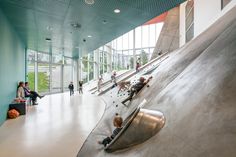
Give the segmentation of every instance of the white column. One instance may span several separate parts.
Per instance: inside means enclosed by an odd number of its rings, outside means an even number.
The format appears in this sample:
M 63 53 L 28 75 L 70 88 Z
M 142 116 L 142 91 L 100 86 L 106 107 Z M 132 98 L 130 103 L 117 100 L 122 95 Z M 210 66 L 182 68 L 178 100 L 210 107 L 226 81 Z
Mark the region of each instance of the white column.
M 87 57 L 88 55 L 87 60 L 87 81 L 88 83 L 90 78 L 89 71 L 90 67 L 89 62 L 90 58 L 90 54 L 88 52 Z
M 134 29 L 133 34 L 133 66 L 135 70 L 136 64 L 136 56 L 135 43 L 135 37 L 136 29 Z
M 78 59 L 73 59 L 73 78 L 74 88 L 77 90 L 78 89 L 77 86 L 78 88 L 77 84 L 79 80 L 78 79 Z
M 64 92 L 64 76 L 63 78 L 64 74 L 64 55 L 62 57 L 62 64 L 61 75 L 61 79 L 62 81 L 61 82 L 62 92 Z M 62 53 L 64 54 L 64 52 Z
M 94 51 L 94 79 L 98 79 L 99 77 L 99 50 L 98 49 Z
M 34 66 L 35 74 L 34 80 L 35 84 L 35 91 L 38 91 L 38 66 L 37 59 L 38 61 L 37 57 L 38 59 L 38 53 L 37 52 L 33 52 L 35 53 L 35 62 Z
M 107 71 L 109 74 L 112 70 L 112 53 L 111 44 L 109 44 L 106 46 L 107 58 Z

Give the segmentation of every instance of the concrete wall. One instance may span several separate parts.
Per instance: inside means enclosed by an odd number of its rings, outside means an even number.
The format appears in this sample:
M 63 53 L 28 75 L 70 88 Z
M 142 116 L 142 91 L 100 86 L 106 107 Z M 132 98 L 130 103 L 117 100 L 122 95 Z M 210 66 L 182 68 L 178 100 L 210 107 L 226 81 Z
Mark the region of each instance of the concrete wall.
M 162 53 L 169 51 L 167 52 L 170 52 L 179 48 L 179 20 L 179 7 L 175 7 L 169 11 L 164 22 L 160 35 L 158 39 L 154 50 L 152 55 L 151 59 L 153 59 L 157 57 L 159 52 L 163 52 Z
M 1 33 L 0 40 L 0 89 L 0 126 L 6 120 L 7 112 L 9 103 L 15 98 L 16 94 L 16 90 L 17 82 L 18 82 L 25 79 L 25 47 L 16 33 L 12 27 L 9 23 L 2 11 L 0 9 L 0 22 L 1 20 L 0 29 L 0 35 Z

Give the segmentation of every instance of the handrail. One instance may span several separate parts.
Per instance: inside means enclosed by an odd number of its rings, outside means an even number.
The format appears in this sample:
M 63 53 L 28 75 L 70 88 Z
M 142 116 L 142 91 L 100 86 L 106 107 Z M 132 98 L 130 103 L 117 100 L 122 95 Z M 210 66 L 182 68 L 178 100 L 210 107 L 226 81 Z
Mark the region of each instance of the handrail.
M 167 52 L 165 53 L 164 53 L 160 56 L 154 59 L 147 63 L 148 64 L 143 65 L 143 67 L 139 68 L 142 70 L 153 63 L 157 61 L 164 56 L 168 54 L 168 52 Z M 124 78 L 123 78 L 120 80 L 116 82 L 118 83 L 122 81 L 126 80 L 131 77 L 135 75 L 136 74 L 137 74 L 136 70 L 135 72 L 133 72 L 129 75 Z M 107 91 L 111 89 L 112 85 L 110 86 L 98 94 L 99 95 L 106 93 Z M 160 61 L 161 62 L 157 65 L 159 66 L 159 64 L 163 61 L 168 58 L 167 56 L 164 60 Z M 96 92 L 95 90 L 94 93 Z
M 129 70 L 121 74 L 116 77 L 117 79 L 127 74 L 128 73 L 129 73 L 133 70 Z M 101 84 L 103 86 L 104 86 L 111 82 L 110 78 L 109 80 L 106 81 Z M 92 87 L 91 89 L 88 90 L 91 92 L 97 88 L 97 86 L 96 87 Z

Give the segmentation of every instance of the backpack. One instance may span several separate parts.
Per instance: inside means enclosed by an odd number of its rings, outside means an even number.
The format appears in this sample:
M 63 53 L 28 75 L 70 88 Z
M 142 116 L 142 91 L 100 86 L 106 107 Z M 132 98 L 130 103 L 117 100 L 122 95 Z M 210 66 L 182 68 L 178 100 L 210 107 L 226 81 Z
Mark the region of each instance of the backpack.
M 8 116 L 11 120 L 12 119 L 16 118 L 20 115 L 18 111 L 14 109 L 12 109 L 8 111 Z

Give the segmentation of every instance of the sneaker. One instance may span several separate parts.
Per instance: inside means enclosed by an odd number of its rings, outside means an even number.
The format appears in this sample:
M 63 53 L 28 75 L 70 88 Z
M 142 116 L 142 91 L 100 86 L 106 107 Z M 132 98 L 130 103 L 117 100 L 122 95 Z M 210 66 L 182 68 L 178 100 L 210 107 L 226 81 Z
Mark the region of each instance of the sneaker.
M 41 95 L 43 96 L 39 96 L 40 99 L 44 97 L 46 95 Z

